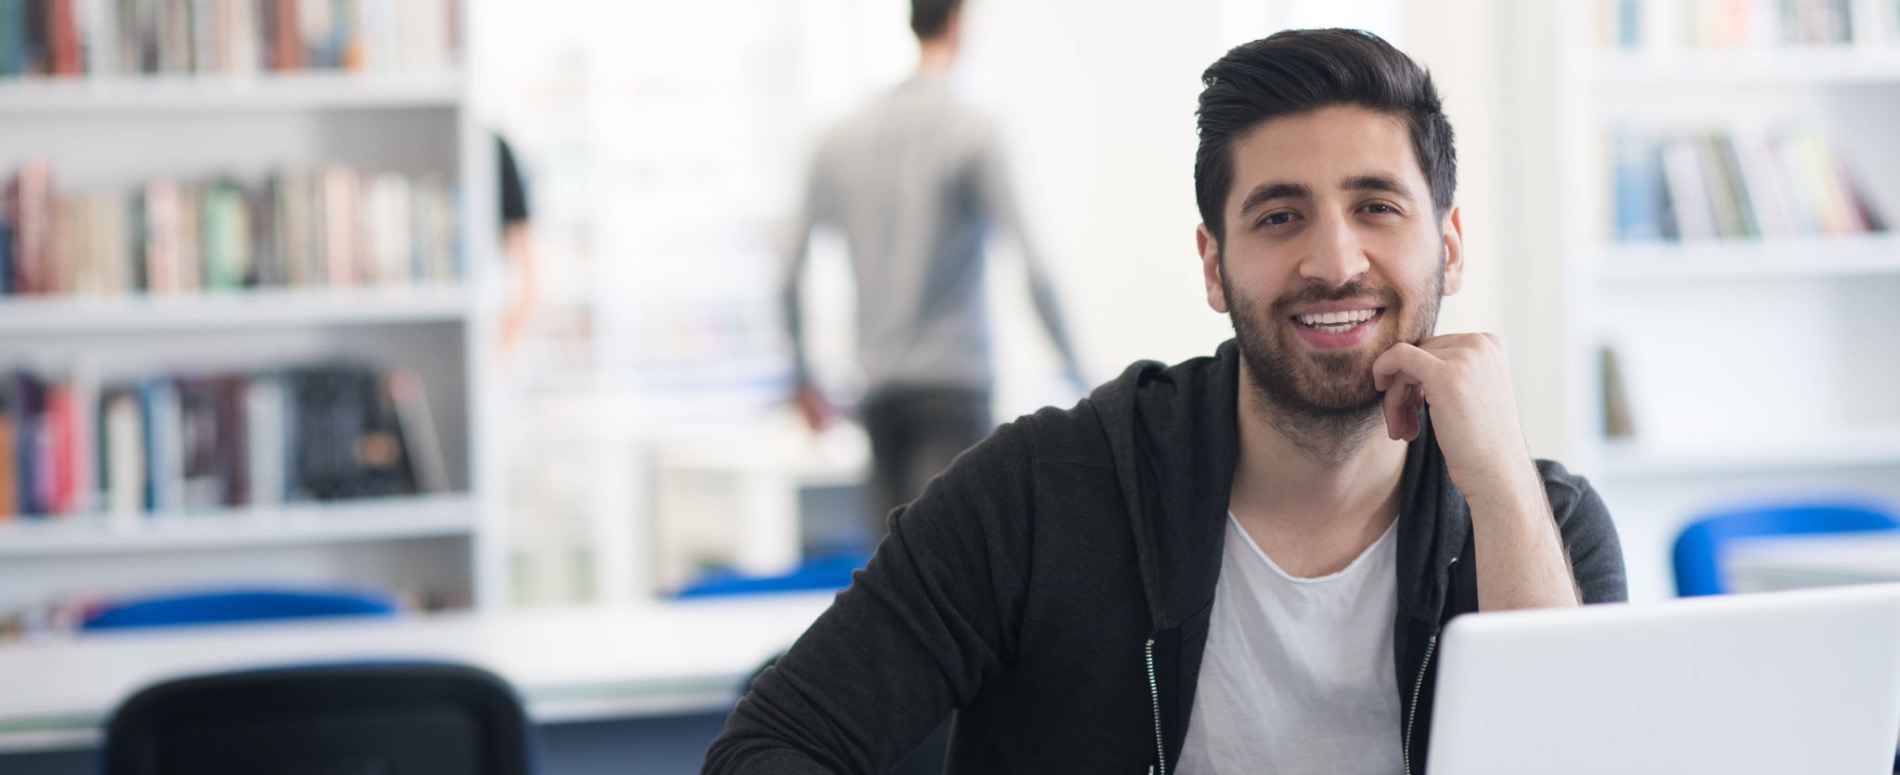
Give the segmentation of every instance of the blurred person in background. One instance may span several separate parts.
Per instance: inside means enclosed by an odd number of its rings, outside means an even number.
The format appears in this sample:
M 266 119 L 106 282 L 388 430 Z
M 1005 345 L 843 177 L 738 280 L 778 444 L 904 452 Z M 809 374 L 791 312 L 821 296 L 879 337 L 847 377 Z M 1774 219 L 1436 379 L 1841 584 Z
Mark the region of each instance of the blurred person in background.
M 515 294 L 507 303 L 501 322 L 498 355 L 501 366 L 510 366 L 535 309 L 539 290 L 531 227 L 531 217 L 525 184 L 511 146 L 498 134 L 494 136 L 496 142 L 502 248 L 504 258 L 515 265 L 517 284 L 513 290 Z
M 885 534 L 887 513 L 915 498 L 929 480 L 991 430 L 992 353 L 984 289 L 985 239 L 995 230 L 1014 237 L 1026 264 L 1034 306 L 1072 382 L 1081 387 L 1080 369 L 1042 258 L 1027 238 L 995 123 L 954 96 L 949 80 L 963 41 L 962 0 L 912 0 L 911 26 L 920 44 L 917 74 L 849 115 L 822 139 L 810 171 L 803 206 L 790 236 L 789 267 L 784 294 L 794 358 L 794 402 L 813 431 L 823 431 L 836 413 L 812 379 L 805 353 L 800 296 L 811 231 L 823 227 L 839 228 L 845 236 L 857 287 L 857 356 L 868 383 L 857 412 L 871 443 L 872 463 L 868 519 L 873 543 Z
M 783 657 L 759 675 L 707 755 L 706 773 L 882 773 L 954 709 L 947 771 L 961 773 L 1149 773 L 1153 775 L 1392 775 L 1419 772 L 1429 753 L 1438 637 L 1449 620 L 1466 613 L 1622 601 L 1627 595 L 1620 544 L 1605 505 L 1587 481 L 1554 462 L 1532 459 L 1522 435 L 1504 347 L 1492 334 L 1434 332 L 1442 299 L 1460 289 L 1466 266 L 1452 130 L 1430 76 L 1410 58 L 1370 32 L 1297 29 L 1234 48 L 1203 73 L 1193 180 L 1201 222 L 1195 234 L 1208 307 L 1229 317 L 1236 335 L 1212 354 L 1171 366 L 1141 361 L 1070 409 L 1048 408 L 998 428 L 895 514 L 874 558 Z

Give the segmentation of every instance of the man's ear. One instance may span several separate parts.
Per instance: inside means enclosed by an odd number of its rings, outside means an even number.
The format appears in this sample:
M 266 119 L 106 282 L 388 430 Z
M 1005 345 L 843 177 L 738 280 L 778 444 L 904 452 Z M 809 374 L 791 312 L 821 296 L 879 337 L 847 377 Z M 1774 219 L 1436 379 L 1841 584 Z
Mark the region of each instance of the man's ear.
M 1215 312 L 1224 314 L 1228 312 L 1220 263 L 1220 247 L 1217 239 L 1212 234 L 1204 223 L 1197 226 L 1196 233 L 1197 249 L 1201 257 L 1207 302 Z
M 1441 226 L 1441 230 L 1444 248 L 1444 274 L 1445 278 L 1444 293 L 1447 297 L 1454 294 L 1462 287 L 1464 263 L 1462 229 L 1460 208 L 1454 205 L 1447 213 Z

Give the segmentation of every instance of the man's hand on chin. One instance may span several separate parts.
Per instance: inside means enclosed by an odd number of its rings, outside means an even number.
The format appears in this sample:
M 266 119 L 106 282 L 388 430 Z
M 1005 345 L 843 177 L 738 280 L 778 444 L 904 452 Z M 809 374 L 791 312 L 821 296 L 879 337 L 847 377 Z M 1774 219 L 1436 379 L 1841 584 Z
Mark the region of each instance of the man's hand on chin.
M 1486 333 L 1468 333 L 1428 337 L 1416 345 L 1401 343 L 1381 354 L 1372 365 L 1376 389 L 1385 393 L 1384 414 L 1390 438 L 1414 440 L 1420 431 L 1418 418 L 1421 407 L 1430 406 L 1436 436 L 1454 482 L 1468 494 L 1500 486 L 1520 484 L 1532 463 L 1520 429 L 1505 349 L 1499 337 Z
M 1476 549 L 1480 609 L 1489 610 L 1577 605 L 1580 598 L 1544 488 L 1521 434 L 1504 346 L 1496 336 L 1484 333 L 1432 336 L 1415 345 L 1400 343 L 1379 356 L 1373 364 L 1375 387 L 1385 392 L 1384 413 L 1391 438 L 1415 440 L 1420 430 L 1418 418 L 1421 407 L 1430 406 L 1435 436 L 1451 478 L 1470 506 Z

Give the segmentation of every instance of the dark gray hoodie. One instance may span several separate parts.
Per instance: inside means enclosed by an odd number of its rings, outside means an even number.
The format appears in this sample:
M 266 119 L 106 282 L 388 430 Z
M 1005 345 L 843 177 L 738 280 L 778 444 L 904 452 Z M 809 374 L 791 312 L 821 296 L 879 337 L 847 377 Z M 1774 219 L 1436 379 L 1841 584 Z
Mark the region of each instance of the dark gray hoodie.
M 890 532 L 869 564 L 781 660 L 758 677 L 707 754 L 706 773 L 882 773 L 899 761 L 951 710 L 957 710 L 946 771 L 957 773 L 1167 773 L 1178 761 L 1193 702 L 1221 560 L 1225 518 L 1237 454 L 1238 349 L 1230 340 L 1215 355 L 1170 366 L 1142 361 L 1068 411 L 1049 408 L 1006 425 L 955 462 L 916 502 L 893 513 Z M 1470 519 L 1427 422 L 1405 458 L 1398 529 L 1398 612 L 1393 645 L 1408 770 L 1422 770 L 1429 733 L 1437 635 L 1450 618 L 1479 607 Z M 1602 502 L 1586 482 L 1553 462 L 1537 463 L 1586 603 L 1625 600 L 1624 568 L 1617 536 Z

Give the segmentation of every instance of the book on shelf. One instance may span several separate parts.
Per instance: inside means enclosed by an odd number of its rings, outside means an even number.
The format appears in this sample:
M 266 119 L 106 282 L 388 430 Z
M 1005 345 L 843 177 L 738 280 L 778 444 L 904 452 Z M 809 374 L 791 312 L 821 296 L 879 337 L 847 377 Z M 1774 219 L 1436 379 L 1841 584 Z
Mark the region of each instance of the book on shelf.
M 1608 345 L 1600 346 L 1598 354 L 1601 384 L 1601 399 L 1603 410 L 1603 432 L 1605 439 L 1624 440 L 1634 438 L 1636 431 L 1620 363 L 1615 349 Z
M 159 378 L 150 380 L 138 386 L 142 416 L 140 420 L 143 431 L 139 439 L 144 449 L 145 470 L 128 472 L 128 476 L 110 484 L 141 492 L 144 496 L 137 502 L 144 511 L 152 513 L 170 513 L 178 511 L 182 505 L 182 414 L 178 394 L 172 380 Z M 109 495 L 106 502 L 121 503 L 127 501 L 126 497 Z
M 1667 180 L 1663 172 L 1661 154 L 1657 153 L 1652 139 L 1627 129 L 1617 129 L 1612 132 L 1611 160 L 1614 166 L 1613 183 L 1614 216 L 1617 239 L 1624 241 L 1640 241 L 1659 240 L 1675 232 L 1674 217 L 1669 208 L 1669 198 L 1662 193 Z
M 118 296 L 131 294 L 172 295 L 202 291 L 232 291 L 255 287 L 353 287 L 455 282 L 462 271 L 453 185 L 438 176 L 367 171 L 341 164 L 271 174 L 254 186 L 227 176 L 198 181 L 159 177 L 128 189 L 102 189 L 68 193 L 57 190 L 50 164 L 34 159 L 21 164 L 6 186 L 5 209 L 0 211 L 0 234 L 8 235 L 0 259 L 8 277 L 0 292 L 4 296 L 51 295 Z
M 41 160 L 30 160 L 21 164 L 6 184 L 6 209 L 0 218 L 8 223 L 10 235 L 9 267 L 10 272 L 9 293 L 19 293 L 23 289 L 44 284 L 50 239 L 47 233 L 52 228 L 53 214 L 50 165 Z
M 401 436 L 401 444 L 410 465 L 412 481 L 422 492 L 443 492 L 449 487 L 447 470 L 423 381 L 416 372 L 405 369 L 396 369 L 384 374 L 385 393 L 394 405 Z
M 413 371 L 339 362 L 254 373 L 159 376 L 139 381 L 104 384 L 82 368 L 66 380 L 49 380 L 23 370 L 11 374 L 0 397 L 0 471 L 0 516 L 41 519 L 104 511 L 120 519 L 309 501 L 328 501 L 441 492 L 449 485 L 420 378 Z
M 246 434 L 244 444 L 245 470 L 248 475 L 248 496 L 255 503 L 280 503 L 287 500 L 286 478 L 289 459 L 288 421 L 290 416 L 283 375 L 265 373 L 254 376 L 241 387 L 244 406 L 243 428 Z
M 17 413 L 10 391 L 0 390 L 0 521 L 9 521 L 18 517 L 21 498 L 19 490 L 21 464 L 17 450 L 18 424 L 15 419 Z
M 0 0 L 0 78 L 31 76 L 115 76 L 153 74 L 209 74 L 243 76 L 269 71 L 340 70 L 363 72 L 425 72 L 452 68 L 459 53 L 460 0 Z
M 13 266 L 13 228 L 7 214 L 10 208 L 8 203 L 10 199 L 7 192 L 0 190 L 0 297 L 11 293 Z
M 1890 0 L 1867 4 L 1868 18 L 1857 17 L 1857 0 L 1596 0 L 1592 12 L 1596 23 L 1599 46 L 1617 51 L 1661 48 L 1706 51 L 1839 46 L 1866 40 L 1883 44 L 1900 40 L 1894 31 L 1900 23 L 1900 9 Z
M 1610 132 L 1612 234 L 1619 243 L 1664 240 L 1692 241 L 1850 235 L 1885 231 L 1887 224 L 1850 173 L 1848 163 L 1815 132 L 1799 129 L 1775 133 L 1741 129 L 1724 132 L 1655 132 L 1623 127 Z
M 121 387 L 106 391 L 101 400 L 100 421 L 102 432 L 100 443 L 102 454 L 99 477 L 103 495 L 102 508 L 107 513 L 118 515 L 134 515 L 144 510 L 148 495 L 144 484 L 148 465 L 146 428 L 141 396 L 136 389 Z M 0 438 L 0 444 L 6 444 L 5 438 Z

